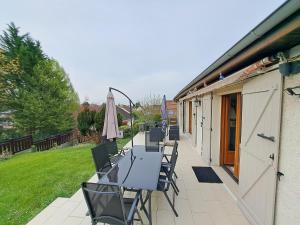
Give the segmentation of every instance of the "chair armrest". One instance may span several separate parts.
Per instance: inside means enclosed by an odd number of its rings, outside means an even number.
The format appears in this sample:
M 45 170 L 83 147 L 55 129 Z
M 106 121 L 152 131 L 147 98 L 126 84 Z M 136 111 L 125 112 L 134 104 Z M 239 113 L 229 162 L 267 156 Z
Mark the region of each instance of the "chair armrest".
M 167 183 L 171 183 L 172 182 L 167 180 L 161 179 L 159 179 L 159 182 Z
M 96 172 L 96 174 L 105 175 L 107 173 L 105 172 Z
M 132 221 L 133 219 L 134 214 L 136 210 L 137 206 L 140 196 L 140 192 L 137 192 L 135 196 L 134 200 L 132 204 L 129 212 L 127 218 L 128 221 Z
M 171 166 L 171 164 L 166 162 L 160 165 L 163 167 L 165 167 L 170 168 Z

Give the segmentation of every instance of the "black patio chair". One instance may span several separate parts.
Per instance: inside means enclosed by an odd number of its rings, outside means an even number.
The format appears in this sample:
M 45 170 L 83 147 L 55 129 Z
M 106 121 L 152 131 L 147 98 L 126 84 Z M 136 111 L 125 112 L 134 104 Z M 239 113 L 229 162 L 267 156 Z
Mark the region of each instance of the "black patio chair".
M 105 142 L 105 145 L 107 149 L 108 154 L 109 154 L 110 161 L 112 164 L 116 164 L 125 154 L 125 150 L 124 148 L 119 151 L 118 148 L 116 140 L 110 141 L 109 140 Z
M 169 131 L 169 140 L 180 140 L 179 130 L 179 126 L 170 126 Z
M 173 153 L 170 162 L 169 167 L 167 171 L 164 175 L 160 175 L 159 178 L 157 189 L 159 191 L 163 192 L 176 217 L 178 217 L 178 214 L 175 208 L 175 197 L 174 192 L 176 195 L 176 189 L 173 182 L 173 176 L 177 160 L 178 156 L 178 152 L 176 151 L 174 151 L 174 156 Z M 173 201 L 171 201 L 167 193 L 169 191 L 170 187 L 171 185 L 174 191 L 173 194 Z
M 163 173 L 168 174 L 171 166 L 171 162 L 173 161 L 173 157 L 177 156 L 176 157 L 176 161 L 177 161 L 178 157 L 178 143 L 179 142 L 175 141 L 172 152 L 171 154 L 166 154 L 165 152 L 163 156 L 166 160 L 166 162 L 162 162 L 161 168 L 161 172 L 165 172 Z M 176 180 L 172 178 L 174 177 L 172 175 L 171 178 L 172 184 L 175 190 L 175 194 L 178 195 L 179 191 L 179 189 L 177 185 L 176 184 Z M 175 169 L 173 172 L 176 179 L 178 178 L 177 173 L 176 175 Z M 168 158 L 169 156 L 170 158 L 170 159 Z M 176 164 L 176 162 L 174 163 Z
M 96 172 L 99 180 L 104 174 L 106 174 L 112 167 L 112 165 L 110 161 L 109 156 L 106 145 L 106 143 L 103 143 L 93 148 L 92 149 L 92 154 L 96 169 Z
M 150 131 L 146 131 L 145 134 L 145 145 L 146 151 L 153 152 L 159 152 L 160 148 L 159 143 L 159 141 L 151 141 L 150 135 Z
M 142 225 L 144 225 L 137 207 L 140 197 L 140 192 L 136 192 L 135 197 L 133 198 L 124 198 L 122 191 L 119 186 L 113 185 L 107 185 L 96 183 L 90 183 L 84 182 L 81 186 L 86 203 L 88 207 L 89 213 L 91 219 L 92 225 L 96 225 L 98 222 L 106 224 L 121 225 L 133 225 L 135 220 L 140 221 Z M 138 219 L 133 218 L 136 213 L 138 215 Z
M 164 135 L 164 134 L 161 128 L 159 127 L 154 127 L 156 128 L 151 128 L 150 131 L 150 141 L 154 142 L 157 141 L 155 142 L 159 142 L 163 141 Z

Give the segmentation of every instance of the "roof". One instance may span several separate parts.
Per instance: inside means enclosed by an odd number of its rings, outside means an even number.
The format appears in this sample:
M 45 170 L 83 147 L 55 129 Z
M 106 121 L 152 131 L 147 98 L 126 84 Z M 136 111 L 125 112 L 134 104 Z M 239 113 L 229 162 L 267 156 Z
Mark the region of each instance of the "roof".
M 232 47 L 183 88 L 173 99 L 177 100 L 186 94 L 190 90 L 197 87 L 197 83 L 212 76 L 215 78 L 221 73 L 226 76 L 243 68 L 263 58 L 292 47 L 300 43 L 300 0 L 291 0 L 285 2 L 276 10 L 253 29 Z
M 100 105 L 92 103 L 90 104 L 86 102 L 85 102 L 81 104 L 80 107 L 80 111 L 82 111 L 88 108 L 90 111 L 94 111 L 98 112 L 102 109 L 102 105 Z
M 167 110 L 177 111 L 177 105 L 175 101 L 171 100 L 167 100 L 166 103 Z

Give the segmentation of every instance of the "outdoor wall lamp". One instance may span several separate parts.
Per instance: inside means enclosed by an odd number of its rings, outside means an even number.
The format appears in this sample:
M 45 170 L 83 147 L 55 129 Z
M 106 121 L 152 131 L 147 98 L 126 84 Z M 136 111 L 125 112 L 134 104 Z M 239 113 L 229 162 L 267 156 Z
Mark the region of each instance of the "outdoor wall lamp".
M 197 107 L 201 106 L 201 100 L 196 98 L 194 101 L 195 106 Z
M 294 86 L 296 87 L 286 88 L 287 93 L 292 96 L 295 96 L 293 95 L 300 97 L 300 86 Z

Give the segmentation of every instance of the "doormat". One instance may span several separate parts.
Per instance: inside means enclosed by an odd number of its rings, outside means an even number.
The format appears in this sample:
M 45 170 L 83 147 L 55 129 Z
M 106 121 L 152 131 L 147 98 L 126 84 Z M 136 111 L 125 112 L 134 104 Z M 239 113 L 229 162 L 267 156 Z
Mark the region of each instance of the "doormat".
M 223 183 L 222 181 L 211 167 L 192 167 L 193 170 L 198 180 L 198 182 L 205 183 Z

